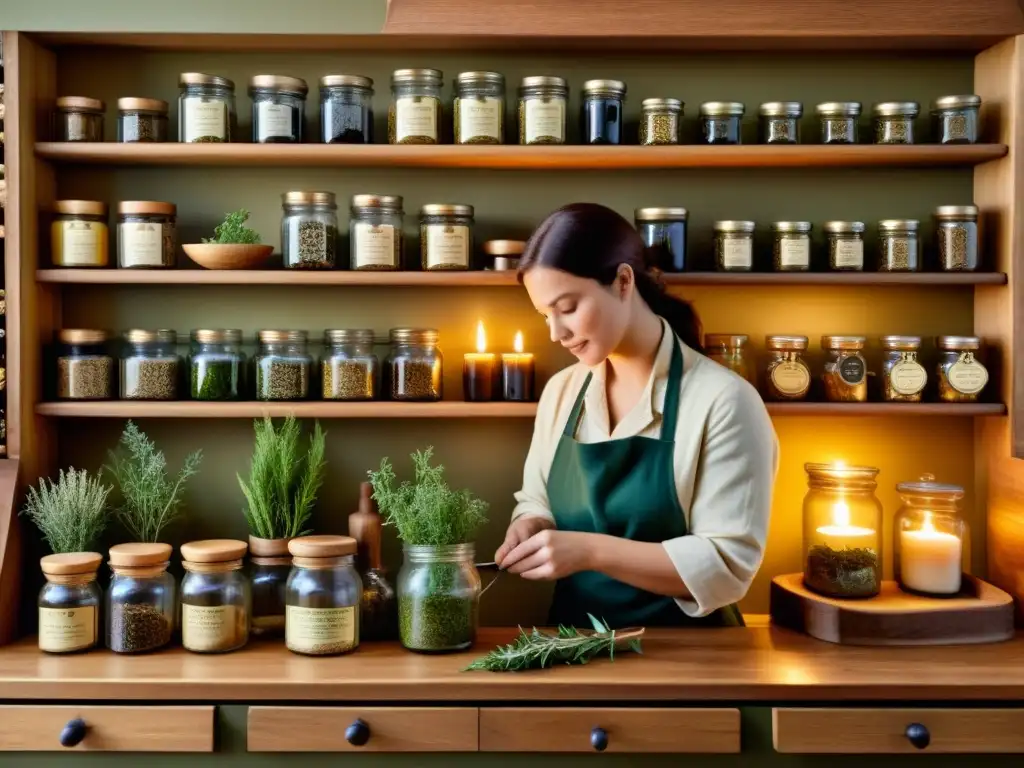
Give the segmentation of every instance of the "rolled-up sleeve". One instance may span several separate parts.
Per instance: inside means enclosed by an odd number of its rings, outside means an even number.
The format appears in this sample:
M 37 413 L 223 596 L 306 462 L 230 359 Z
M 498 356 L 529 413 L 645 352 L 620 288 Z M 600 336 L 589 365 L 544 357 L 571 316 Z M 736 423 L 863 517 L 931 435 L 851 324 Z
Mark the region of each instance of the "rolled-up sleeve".
M 545 387 L 539 400 L 532 439 L 524 466 L 523 484 L 521 490 L 513 494 L 516 502 L 512 515 L 512 520 L 525 515 L 539 515 L 554 520 L 549 503 L 547 489 L 548 477 L 563 419 L 560 414 L 563 393 L 571 373 L 567 370 L 555 375 Z

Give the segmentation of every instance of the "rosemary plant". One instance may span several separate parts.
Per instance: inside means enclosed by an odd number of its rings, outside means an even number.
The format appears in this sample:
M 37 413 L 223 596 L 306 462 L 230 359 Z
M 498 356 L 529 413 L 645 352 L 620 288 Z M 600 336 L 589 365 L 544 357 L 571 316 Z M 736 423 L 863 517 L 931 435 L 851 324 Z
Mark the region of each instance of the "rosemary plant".
M 95 549 L 109 518 L 107 501 L 111 488 L 103 484 L 99 475 L 92 476 L 85 470 L 76 472 L 72 466 L 66 474 L 62 469 L 56 482 L 40 478 L 39 488 L 29 488 L 25 506 L 21 513 L 31 519 L 39 529 L 53 553 L 65 553 L 89 551 Z

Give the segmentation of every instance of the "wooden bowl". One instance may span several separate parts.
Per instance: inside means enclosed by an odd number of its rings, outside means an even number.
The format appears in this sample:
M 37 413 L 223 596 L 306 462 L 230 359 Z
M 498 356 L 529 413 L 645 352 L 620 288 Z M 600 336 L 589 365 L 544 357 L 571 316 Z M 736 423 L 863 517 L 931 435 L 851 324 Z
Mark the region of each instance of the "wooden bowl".
M 231 270 L 254 269 L 264 265 L 273 252 L 273 246 L 258 244 L 204 244 L 183 244 L 183 251 L 195 262 L 206 269 L 221 270 Z

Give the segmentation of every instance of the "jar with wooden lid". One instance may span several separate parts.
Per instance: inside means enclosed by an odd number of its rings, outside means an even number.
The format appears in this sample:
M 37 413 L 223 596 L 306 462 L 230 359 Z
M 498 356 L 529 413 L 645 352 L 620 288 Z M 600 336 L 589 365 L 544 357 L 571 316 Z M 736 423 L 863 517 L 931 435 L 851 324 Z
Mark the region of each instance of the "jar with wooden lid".
M 622 143 L 623 123 L 623 105 L 626 94 L 626 84 L 620 80 L 599 79 L 586 81 L 583 85 L 581 97 L 580 130 L 582 144 L 617 145 Z
M 983 342 L 979 336 L 939 336 L 936 341 L 939 352 L 939 360 L 937 365 L 938 395 L 940 402 L 965 403 L 977 402 L 989 379 L 987 368 L 976 358 Z
M 746 348 L 749 339 L 747 335 L 739 334 L 706 334 L 704 342 L 705 353 L 708 358 L 737 374 L 749 382 L 753 383 L 754 379 L 752 370 L 746 356 Z
M 324 354 L 321 362 L 322 380 L 322 394 L 324 399 L 349 401 L 372 400 L 378 397 L 380 370 L 378 358 L 374 353 L 374 333 L 372 329 L 330 329 L 324 331 Z
M 390 330 L 391 350 L 385 365 L 389 399 L 401 401 L 437 401 L 443 398 L 443 357 L 438 345 L 439 335 L 436 329 L 396 328 Z
M 179 141 L 183 143 L 210 143 L 231 142 L 236 120 L 234 84 L 230 79 L 203 73 L 181 73 L 179 77 L 178 121 Z
M 182 564 L 186 572 L 181 585 L 181 622 L 182 644 L 186 650 L 201 653 L 213 653 L 233 651 L 248 643 L 251 602 L 250 584 L 242 570 L 243 560 L 247 550 L 246 541 L 218 539 L 190 542 L 181 546 Z
M 256 75 L 250 79 L 249 92 L 252 102 L 252 143 L 302 143 L 303 139 L 305 119 L 305 105 L 308 89 L 306 81 L 300 78 L 277 75 Z
M 428 204 L 421 207 L 420 216 L 420 248 L 422 269 L 427 271 L 450 270 L 468 270 L 471 265 L 471 255 L 473 251 L 474 206 L 458 204 Z
M 323 76 L 320 81 L 320 107 L 321 139 L 323 143 L 366 144 L 373 144 L 373 112 L 372 101 L 374 93 L 372 79 L 364 76 L 340 74 Z
M 293 652 L 306 655 L 337 655 L 355 650 L 359 644 L 360 606 L 363 584 L 355 566 L 356 540 L 347 536 L 313 535 L 294 538 L 288 544 L 292 557 L 292 567 L 286 587 L 286 647 Z
M 873 106 L 874 138 L 874 144 L 915 144 L 914 123 L 919 114 L 920 108 L 918 102 L 883 102 Z
M 759 105 L 760 136 L 762 144 L 800 144 L 800 119 L 803 113 L 803 105 L 799 102 L 769 102 Z
M 51 554 L 40 559 L 40 567 L 47 581 L 38 595 L 38 646 L 41 651 L 52 653 L 70 653 L 88 650 L 97 645 L 99 638 L 99 623 L 102 594 L 97 581 L 97 572 L 102 562 L 102 555 L 94 552 Z
M 811 254 L 810 234 L 812 227 L 811 222 L 803 221 L 778 221 L 771 225 L 773 244 L 773 267 L 775 271 L 783 272 L 794 271 L 806 271 L 810 270 Z
M 862 353 L 866 346 L 866 338 L 861 336 L 822 336 L 821 345 L 828 355 L 824 365 L 823 378 L 826 399 L 831 402 L 867 402 L 867 379 L 868 375 L 866 361 Z
M 162 100 L 145 98 L 126 97 L 118 99 L 118 141 L 124 143 L 147 143 L 166 142 L 168 138 L 168 103 Z
M 257 400 L 270 401 L 286 401 L 303 400 L 309 398 L 310 374 L 314 360 L 308 350 L 308 336 L 306 330 L 261 330 L 258 334 L 259 347 L 253 359 L 255 370 L 255 395 Z
M 701 134 L 703 142 L 709 144 L 727 144 L 736 145 L 742 142 L 741 124 L 745 109 L 744 103 L 736 102 L 704 102 L 700 107 Z
M 919 220 L 884 220 L 878 222 L 878 238 L 879 242 L 878 271 L 918 272 L 920 268 Z
M 388 119 L 389 144 L 438 144 L 441 140 L 441 129 L 442 109 L 440 99 L 444 73 L 436 69 L 401 69 L 393 72 L 391 79 L 392 96 Z
M 250 622 L 250 631 L 253 636 L 264 637 L 283 637 L 285 630 L 285 604 L 287 580 L 291 572 L 292 559 L 288 549 L 289 538 L 265 539 L 250 535 L 248 540 L 250 557 L 249 574 L 252 598 L 252 608 Z
M 103 142 L 105 103 L 98 99 L 76 96 L 57 97 L 55 105 L 54 130 L 55 141 L 68 142 Z
M 155 650 L 169 644 L 175 625 L 176 603 L 175 579 L 167 570 L 172 550 L 170 544 L 138 542 L 116 545 L 109 550 L 109 562 L 112 572 L 111 582 L 106 597 L 106 630 L 107 646 L 116 653 L 142 653 Z
M 972 204 L 962 206 L 940 206 L 936 208 L 934 214 L 938 247 L 939 267 L 942 271 L 950 272 L 963 271 L 976 271 L 979 266 L 978 208 Z
M 57 360 L 57 395 L 58 399 L 81 400 L 101 400 L 114 398 L 113 380 L 114 370 L 113 358 L 106 348 L 108 337 L 105 331 L 93 329 L 63 329 L 58 334 L 59 346 Z
M 117 240 L 118 244 L 118 267 L 123 268 L 171 268 L 175 266 L 177 245 L 176 222 L 176 206 L 170 203 L 153 201 L 123 201 L 118 204 Z
M 686 266 L 686 249 L 688 210 L 682 207 L 654 207 L 634 209 L 634 223 L 645 244 L 654 254 L 655 267 L 667 272 L 683 272 Z
M 109 240 L 106 204 L 98 201 L 74 200 L 59 200 L 54 203 L 54 216 L 51 226 L 51 260 L 54 267 L 86 267 L 103 268 L 109 265 Z
M 773 401 L 800 401 L 805 399 L 810 389 L 811 381 L 811 371 L 803 356 L 808 347 L 808 338 L 803 336 L 771 335 L 766 337 L 766 346 L 768 357 L 765 373 L 764 390 L 766 399 Z
M 246 357 L 241 348 L 242 334 L 240 329 L 197 329 L 191 333 L 190 366 L 190 394 L 193 400 L 210 401 L 227 401 L 240 399 L 244 385 Z
M 180 359 L 177 352 L 177 332 L 168 329 L 156 330 L 133 329 L 124 332 L 124 348 L 120 360 L 119 390 L 121 399 L 136 400 L 175 400 L 178 396 L 178 384 L 180 372 Z
M 568 93 L 568 83 L 561 77 L 545 76 L 524 77 L 519 88 L 517 114 L 519 145 L 548 144 L 566 144 L 566 116 Z
M 282 221 L 282 248 L 284 267 L 294 269 L 333 269 L 336 262 L 336 246 L 338 227 L 337 206 L 334 193 L 322 191 L 290 191 L 282 195 L 283 216 Z
M 682 119 L 684 106 L 682 101 L 672 98 L 650 98 L 642 101 L 641 106 L 641 117 L 639 131 L 639 144 L 644 145 L 673 145 L 679 143 L 680 125 Z
M 487 258 L 487 267 L 496 271 L 509 271 L 518 269 L 519 261 L 525 251 L 527 241 L 497 239 L 485 242 L 482 247 L 483 252 Z
M 935 141 L 940 144 L 972 144 L 978 142 L 978 121 L 981 98 L 974 94 L 939 97 L 931 106 L 931 114 Z
M 460 72 L 454 83 L 455 89 L 453 124 L 454 144 L 504 144 L 505 103 L 505 80 L 503 74 L 487 71 Z
M 819 118 L 820 130 L 820 139 L 822 144 L 859 144 L 859 120 L 862 110 L 862 105 L 858 102 L 826 102 L 817 105 L 816 110 Z
M 714 236 L 714 248 L 715 266 L 718 271 L 727 271 L 748 272 L 752 270 L 753 264 L 753 242 L 755 227 L 755 222 L 742 220 L 726 220 L 713 222 Z
M 392 271 L 401 269 L 404 242 L 403 229 L 403 201 L 402 196 L 369 194 L 359 194 L 352 198 L 349 230 L 350 240 L 350 269 L 357 271 Z
M 893 520 L 894 576 L 901 589 L 912 594 L 948 597 L 957 595 L 962 587 L 963 553 L 969 527 L 960 513 L 958 502 L 964 497 L 964 489 L 960 486 L 936 482 L 935 475 L 924 474 L 916 481 L 898 483 L 895 488 L 903 501 Z
M 864 267 L 864 242 L 863 237 L 865 229 L 865 222 L 855 221 L 827 221 L 823 226 L 826 236 L 829 269 L 833 271 L 862 271 Z
M 889 402 L 920 402 L 927 382 L 927 372 L 918 360 L 921 343 L 921 337 L 892 335 L 881 337 L 880 342 L 883 350 L 882 373 L 882 400 Z

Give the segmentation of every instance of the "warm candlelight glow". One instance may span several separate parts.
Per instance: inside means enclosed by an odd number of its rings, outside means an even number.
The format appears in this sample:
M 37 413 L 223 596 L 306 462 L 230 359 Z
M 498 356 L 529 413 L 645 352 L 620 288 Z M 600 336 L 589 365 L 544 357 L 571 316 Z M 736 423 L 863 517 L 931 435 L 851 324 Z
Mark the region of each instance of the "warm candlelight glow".
M 476 348 L 478 352 L 482 353 L 486 351 L 486 339 L 485 332 L 482 320 L 478 321 L 476 337 Z
M 521 331 L 517 331 L 514 340 L 514 351 L 517 353 L 523 353 L 524 347 L 523 336 Z
M 850 525 L 851 515 L 850 509 L 846 502 L 840 499 L 832 505 L 832 525 L 818 527 L 817 532 L 831 541 L 826 542 L 834 548 L 841 548 L 836 541 L 874 535 L 875 531 L 869 528 Z M 849 545 L 847 541 L 842 544 Z
M 849 526 L 850 522 L 850 511 L 848 506 L 844 501 L 840 500 L 835 503 L 832 510 L 833 514 L 833 525 L 843 527 Z
M 925 512 L 923 521 L 919 530 L 904 530 L 899 533 L 900 554 L 899 559 L 899 580 L 902 586 L 915 591 L 934 594 L 955 594 L 960 590 L 962 566 L 962 543 L 959 536 L 936 529 L 930 512 Z
M 932 517 L 930 512 L 924 512 L 924 521 L 922 525 L 920 530 L 923 532 L 927 532 L 934 533 L 936 530 L 932 521 Z

